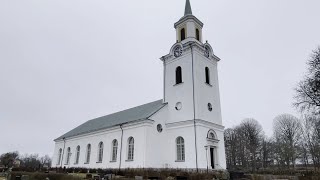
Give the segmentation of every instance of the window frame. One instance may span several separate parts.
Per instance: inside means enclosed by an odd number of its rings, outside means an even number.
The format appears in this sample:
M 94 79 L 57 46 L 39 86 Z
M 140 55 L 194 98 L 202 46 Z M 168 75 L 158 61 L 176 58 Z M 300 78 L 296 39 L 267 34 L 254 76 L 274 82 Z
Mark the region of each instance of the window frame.
M 186 39 L 186 29 L 184 28 L 183 27 L 180 31 L 180 40 L 182 41 Z
M 180 137 L 177 137 L 175 142 L 177 143 L 175 143 L 176 147 L 176 162 L 185 162 L 185 142 L 183 137 L 179 136 Z
M 117 161 L 118 149 L 118 143 L 117 139 L 115 139 L 112 141 L 111 148 L 112 148 L 111 151 L 112 152 L 111 155 L 111 162 L 116 162 Z
M 58 154 L 57 165 L 60 165 L 61 163 L 62 152 L 62 148 L 61 147 L 58 151 Z
M 69 147 L 68 146 L 66 156 L 66 160 L 65 165 L 69 165 L 70 164 L 71 152 L 71 148 Z
M 73 164 L 79 164 L 80 154 L 80 145 L 78 145 L 76 149 L 75 163 Z
M 175 85 L 177 85 L 183 83 L 182 73 L 182 69 L 181 66 L 177 66 L 175 70 Z
M 98 152 L 97 163 L 102 163 L 103 161 L 103 155 L 104 147 L 104 143 L 101 141 L 98 145 Z
M 218 136 L 216 132 L 212 129 L 210 129 L 207 133 L 207 140 L 212 142 L 217 143 L 220 141 Z M 213 134 L 214 138 L 212 138 L 211 134 Z
M 205 67 L 205 83 L 209 85 L 211 85 L 210 71 L 209 67 Z
M 88 144 L 86 150 L 86 154 L 85 158 L 86 156 L 85 160 L 85 164 L 89 164 L 90 163 L 91 149 L 91 144 Z
M 127 161 L 133 161 L 134 159 L 134 139 L 133 137 L 129 137 L 128 140 L 128 145 L 127 150 L 128 148 L 127 153 Z
M 196 29 L 196 38 L 199 42 L 200 40 L 200 31 L 197 27 Z

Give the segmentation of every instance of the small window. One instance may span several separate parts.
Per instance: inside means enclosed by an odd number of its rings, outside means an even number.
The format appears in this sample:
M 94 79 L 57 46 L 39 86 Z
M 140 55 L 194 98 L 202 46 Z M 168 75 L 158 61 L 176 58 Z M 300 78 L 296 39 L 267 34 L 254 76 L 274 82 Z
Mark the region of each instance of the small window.
M 185 38 L 185 28 L 182 28 L 180 32 L 181 36 L 181 40 L 182 42 Z
M 161 124 L 158 124 L 157 126 L 157 130 L 160 134 L 161 133 L 163 129 Z
M 185 161 L 185 152 L 184 139 L 182 137 L 178 137 L 176 140 L 177 156 L 177 161 Z
M 60 165 L 61 161 L 62 151 L 61 147 L 58 152 L 58 154 L 57 165 Z
M 208 67 L 206 67 L 205 70 L 205 82 L 208 84 L 210 84 L 210 71 Z
M 211 139 L 215 139 L 215 136 L 213 132 L 210 132 L 209 135 L 209 137 L 207 138 Z
M 80 146 L 77 146 L 76 151 L 76 155 L 75 164 L 78 164 L 79 163 L 80 153 Z
M 199 42 L 200 40 L 200 34 L 199 29 L 196 29 L 196 38 Z
M 175 108 L 177 111 L 178 111 L 182 109 L 182 103 L 181 102 L 177 102 Z
M 118 143 L 116 139 L 115 138 L 112 142 L 112 161 L 116 161 L 117 159 L 117 153 Z
M 70 161 L 71 153 L 71 149 L 69 146 L 67 149 L 67 154 L 65 155 L 67 155 L 66 159 L 66 163 L 64 164 L 68 165 Z
M 88 144 L 87 147 L 86 159 L 85 163 L 88 164 L 90 163 L 91 147 L 91 144 Z
M 103 158 L 103 142 L 100 142 L 98 146 L 98 162 L 102 162 Z
M 178 84 L 182 83 L 182 69 L 179 65 L 176 69 L 176 84 Z
M 131 136 L 128 140 L 128 158 L 127 159 L 132 161 L 134 158 L 134 138 L 132 137 Z
M 213 108 L 211 103 L 208 103 L 208 109 L 210 112 L 214 109 Z

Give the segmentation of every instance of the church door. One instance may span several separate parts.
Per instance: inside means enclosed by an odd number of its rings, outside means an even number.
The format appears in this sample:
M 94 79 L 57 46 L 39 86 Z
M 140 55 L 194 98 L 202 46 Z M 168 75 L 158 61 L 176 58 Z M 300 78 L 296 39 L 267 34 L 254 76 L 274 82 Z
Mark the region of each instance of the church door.
M 210 148 L 210 154 L 211 166 L 213 170 L 214 168 L 214 148 Z

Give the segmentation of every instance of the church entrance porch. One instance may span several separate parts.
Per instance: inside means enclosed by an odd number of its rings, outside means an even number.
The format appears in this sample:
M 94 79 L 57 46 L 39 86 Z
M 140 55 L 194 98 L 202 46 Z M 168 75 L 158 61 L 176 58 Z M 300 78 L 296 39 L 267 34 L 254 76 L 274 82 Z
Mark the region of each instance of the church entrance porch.
M 215 131 L 211 129 L 210 129 L 207 134 L 206 141 L 205 149 L 206 151 L 207 169 L 215 169 L 219 168 L 219 161 L 218 153 L 217 153 L 219 149 L 219 140 L 217 139 L 217 135 Z

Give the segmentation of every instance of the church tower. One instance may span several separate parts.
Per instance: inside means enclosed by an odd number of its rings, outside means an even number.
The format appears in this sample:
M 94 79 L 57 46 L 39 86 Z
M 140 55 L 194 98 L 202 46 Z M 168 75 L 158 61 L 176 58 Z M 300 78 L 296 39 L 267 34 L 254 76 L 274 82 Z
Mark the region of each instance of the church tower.
M 200 120 L 205 121 L 219 125 L 222 125 L 219 90 L 217 65 L 220 60 L 217 56 L 214 55 L 212 48 L 208 42 L 203 42 L 203 35 L 202 33 L 203 23 L 196 17 L 192 13 L 191 5 L 189 0 L 187 0 L 186 3 L 184 16 L 173 25 L 176 30 L 176 42 L 172 47 L 169 54 L 161 58 L 164 65 L 164 102 L 168 104 L 172 113 L 176 118 L 167 124 L 189 120 Z
M 167 129 L 167 139 L 172 139 L 179 136 L 175 143 L 178 144 L 180 136 L 186 142 L 185 146 L 186 150 L 184 162 L 178 161 L 172 164 L 175 167 L 180 167 L 201 169 L 205 168 L 210 169 L 226 169 L 224 141 L 224 127 L 222 123 L 217 66 L 220 58 L 215 55 L 211 46 L 207 41 L 203 42 L 203 35 L 202 30 L 204 25 L 192 12 L 190 1 L 186 0 L 185 11 L 184 16 L 177 21 L 174 25 L 176 32 L 176 42 L 171 48 L 169 53 L 161 58 L 164 66 L 164 96 L 163 101 L 166 105 L 167 116 L 164 121 Z

